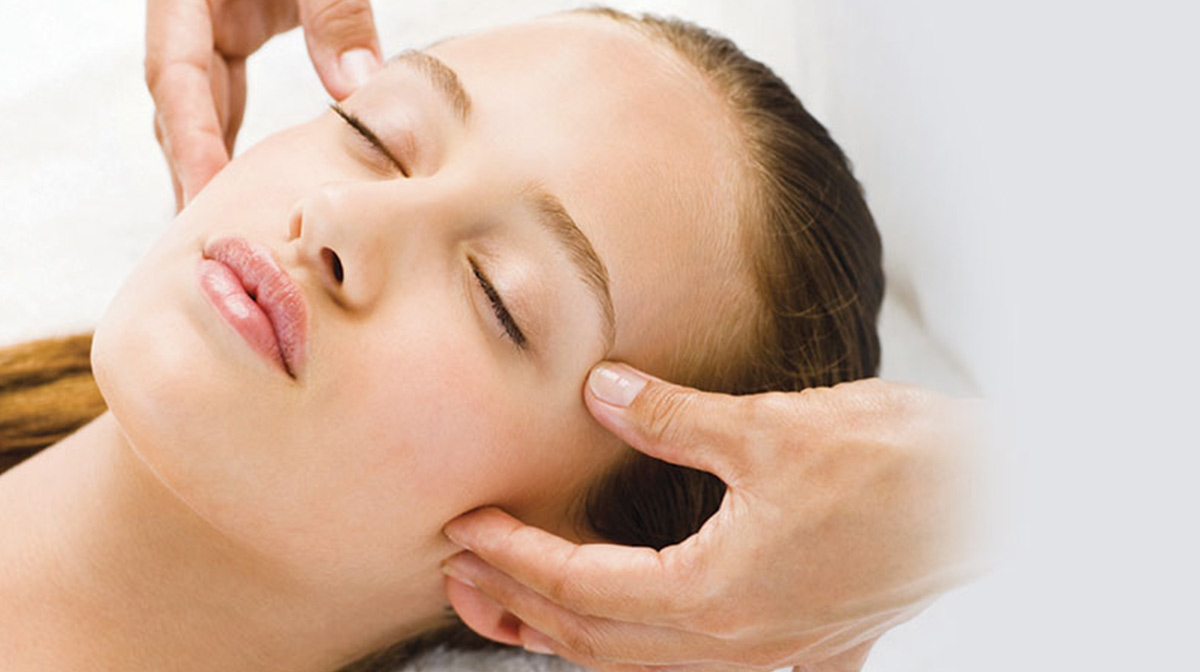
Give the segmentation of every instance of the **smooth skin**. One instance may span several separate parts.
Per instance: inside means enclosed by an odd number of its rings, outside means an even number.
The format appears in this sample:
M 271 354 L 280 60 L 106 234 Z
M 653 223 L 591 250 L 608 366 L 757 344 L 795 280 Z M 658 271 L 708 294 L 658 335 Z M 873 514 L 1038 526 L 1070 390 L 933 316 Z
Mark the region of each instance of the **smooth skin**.
M 449 620 L 441 563 L 459 551 L 441 532 L 453 518 L 496 504 L 530 523 L 583 542 L 574 505 L 628 450 L 587 412 L 581 391 L 593 363 L 610 355 L 660 373 L 678 370 L 679 335 L 695 324 L 725 325 L 743 306 L 750 275 L 729 251 L 737 183 L 725 176 L 736 149 L 717 98 L 666 49 L 608 19 L 566 15 L 454 38 L 394 60 L 333 111 L 269 137 L 231 162 L 179 216 L 133 271 L 94 330 L 92 369 L 109 410 L 91 425 L 0 476 L 0 654 L 4 670 L 327 671 Z M 242 237 L 296 284 L 307 303 L 307 349 L 290 372 L 252 346 L 202 287 L 211 242 Z M 605 291 L 579 266 L 607 267 Z M 684 299 L 695 291 L 710 298 L 704 305 Z
M 731 487 L 719 512 L 694 538 L 660 553 L 605 545 L 576 545 L 491 508 L 475 510 L 446 526 L 447 537 L 467 550 L 445 564 L 448 597 L 465 622 L 485 636 L 562 656 L 604 671 L 663 665 L 700 670 L 794 666 L 799 670 L 858 670 L 875 638 L 977 572 L 967 531 L 976 519 L 963 492 L 978 484 L 971 448 L 979 441 L 979 402 L 952 400 L 913 387 L 873 380 L 799 393 L 737 398 L 703 393 L 642 376 L 625 366 L 595 369 L 586 396 L 587 407 L 601 424 L 631 446 L 663 459 L 712 471 Z M 377 65 L 380 51 L 367 0 L 247 1 L 149 0 L 146 77 L 157 108 L 156 127 L 182 206 L 228 161 L 245 103 L 244 59 L 274 34 L 303 24 L 312 60 L 328 92 L 340 101 Z M 649 384 L 627 405 L 604 400 L 615 372 Z M 515 614 L 522 623 L 516 631 L 501 628 L 504 613 Z
M 937 596 L 979 574 L 978 545 L 970 539 L 978 517 L 971 504 L 978 501 L 978 460 L 972 451 L 986 412 L 980 401 L 949 399 L 912 386 L 872 379 L 798 392 L 736 397 L 701 392 L 661 381 L 622 364 L 604 363 L 592 370 L 584 397 L 595 419 L 626 443 L 657 458 L 717 474 L 729 487 L 721 508 L 696 536 L 660 552 L 603 544 L 577 545 L 525 524 L 494 507 L 471 512 L 445 527 L 446 536 L 468 550 L 445 563 L 450 601 L 469 625 L 486 636 L 566 658 L 597 671 L 767 669 L 793 665 L 797 671 L 860 670 L 875 638 L 918 613 Z M 523 623 L 516 631 L 503 629 L 510 612 Z

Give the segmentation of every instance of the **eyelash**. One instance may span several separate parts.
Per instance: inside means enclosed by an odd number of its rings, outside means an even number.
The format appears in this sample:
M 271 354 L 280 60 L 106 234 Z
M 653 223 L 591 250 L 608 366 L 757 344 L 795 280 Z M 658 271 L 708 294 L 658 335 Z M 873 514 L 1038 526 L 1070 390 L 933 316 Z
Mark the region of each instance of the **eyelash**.
M 505 306 L 499 294 L 474 261 L 470 260 L 471 269 L 482 290 L 489 301 L 497 319 L 501 324 L 510 340 L 520 349 L 526 349 L 529 342 Z
M 479 285 L 490 303 L 496 317 L 504 329 L 508 338 L 520 349 L 527 349 L 528 340 L 504 304 L 498 292 L 472 259 L 470 261 L 471 269 Z M 335 102 L 330 107 L 337 114 L 380 154 L 396 165 L 404 176 L 408 178 L 408 172 L 403 166 L 388 150 L 375 133 L 354 115 L 346 111 Z
M 409 172 L 405 167 L 387 148 L 380 138 L 365 124 L 356 116 L 343 108 L 337 103 L 331 103 L 330 108 L 371 145 L 374 150 L 394 165 L 404 177 L 410 177 Z

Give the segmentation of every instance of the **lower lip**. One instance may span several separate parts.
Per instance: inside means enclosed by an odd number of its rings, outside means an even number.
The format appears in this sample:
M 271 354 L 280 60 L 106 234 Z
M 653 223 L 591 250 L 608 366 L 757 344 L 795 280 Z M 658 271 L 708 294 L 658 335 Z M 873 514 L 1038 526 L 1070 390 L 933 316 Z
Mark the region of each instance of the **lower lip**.
M 201 287 L 205 295 L 228 324 L 257 352 L 289 375 L 274 328 L 264 311 L 247 293 L 239 279 L 227 265 L 208 259 L 203 259 L 198 266 L 198 274 Z

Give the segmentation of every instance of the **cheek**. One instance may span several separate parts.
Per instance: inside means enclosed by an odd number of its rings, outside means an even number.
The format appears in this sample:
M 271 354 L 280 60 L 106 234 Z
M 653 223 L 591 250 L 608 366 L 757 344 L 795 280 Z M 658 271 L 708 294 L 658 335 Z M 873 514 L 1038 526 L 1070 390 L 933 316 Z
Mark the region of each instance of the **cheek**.
M 311 504 L 305 492 L 321 479 L 312 462 L 306 470 L 301 451 L 316 442 L 330 444 L 303 421 L 319 417 L 257 360 L 219 318 L 200 292 L 195 272 L 205 240 L 225 233 L 277 240 L 286 236 L 290 213 L 298 198 L 316 183 L 345 177 L 350 171 L 326 134 L 313 134 L 314 123 L 283 132 L 257 145 L 222 171 L 173 223 L 131 273 L 97 326 L 92 355 L 95 375 L 106 403 L 142 458 L 171 489 L 202 515 L 226 531 L 250 539 L 276 528 L 296 529 L 298 504 Z
M 376 366 L 346 373 L 362 384 L 345 383 L 357 392 L 340 405 L 344 428 L 356 437 L 341 455 L 344 482 L 372 494 L 365 515 L 376 518 L 380 526 L 439 540 L 442 526 L 457 515 L 483 505 L 499 505 L 542 526 L 559 528 L 565 508 L 615 459 L 617 443 L 590 421 L 575 382 L 549 383 L 517 374 L 497 363 L 497 355 L 474 339 L 444 335 L 438 338 L 410 339 L 397 349 L 405 354 L 386 369 L 393 373 L 381 376 Z M 361 517 L 365 513 L 346 510 L 341 515 Z M 350 506 L 368 505 L 368 501 L 357 501 Z
M 353 456 L 348 475 L 360 483 L 370 483 L 377 494 L 378 514 L 404 520 L 407 527 L 422 527 L 435 534 L 443 522 L 467 506 L 474 488 L 474 473 L 494 471 L 500 447 L 511 439 L 513 408 L 489 354 L 479 348 L 478 342 L 457 334 L 431 334 L 412 334 L 401 344 L 389 344 L 374 358 L 368 349 L 357 367 L 343 372 L 346 394 L 337 401 L 339 421 L 348 451 L 343 457 Z

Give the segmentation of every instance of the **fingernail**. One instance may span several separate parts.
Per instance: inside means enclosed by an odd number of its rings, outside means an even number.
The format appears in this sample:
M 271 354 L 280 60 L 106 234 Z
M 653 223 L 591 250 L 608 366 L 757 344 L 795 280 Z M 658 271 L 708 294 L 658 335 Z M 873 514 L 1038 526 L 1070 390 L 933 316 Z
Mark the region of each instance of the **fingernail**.
M 521 635 L 523 648 L 531 652 L 546 655 L 555 655 L 554 651 L 549 645 L 550 639 L 541 633 L 530 628 L 522 628 Z
M 627 367 L 619 367 L 611 365 L 600 365 L 592 369 L 588 379 L 588 387 L 595 397 L 611 405 L 622 407 L 627 407 L 633 401 L 648 382 L 646 378 L 635 373 Z
M 452 521 L 443 528 L 443 533 L 449 541 L 467 550 L 471 550 L 470 539 L 465 536 L 458 526 Z
M 460 567 L 455 564 L 454 558 L 450 558 L 442 562 L 441 570 L 444 574 L 472 588 L 476 587 L 472 579 L 465 574 Z
M 339 61 L 339 67 L 348 84 L 354 89 L 359 88 L 379 67 L 379 63 L 372 51 L 364 48 L 358 48 L 349 50 L 341 54 Z

